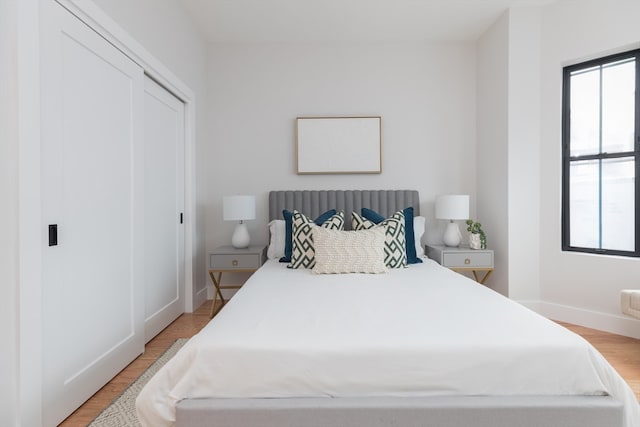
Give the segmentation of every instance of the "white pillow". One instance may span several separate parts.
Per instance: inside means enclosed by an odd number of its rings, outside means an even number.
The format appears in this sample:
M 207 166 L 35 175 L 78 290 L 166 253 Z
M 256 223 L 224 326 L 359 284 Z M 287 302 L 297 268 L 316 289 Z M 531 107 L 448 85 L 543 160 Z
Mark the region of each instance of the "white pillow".
M 365 273 L 384 273 L 389 272 L 385 263 L 385 252 L 386 232 L 385 227 L 376 227 L 366 230 L 354 231 L 333 230 L 314 226 L 312 230 L 315 253 L 315 264 L 312 271 L 316 274 Z
M 424 252 L 424 247 L 421 243 L 421 239 L 425 232 L 426 224 L 426 218 L 422 216 L 414 216 L 414 236 L 415 240 L 416 256 L 420 258 L 424 257 L 425 253 Z
M 286 231 L 285 230 L 285 220 L 273 220 L 268 224 L 269 228 L 270 236 L 270 243 L 268 247 L 267 254 L 268 259 L 278 259 L 284 256 Z

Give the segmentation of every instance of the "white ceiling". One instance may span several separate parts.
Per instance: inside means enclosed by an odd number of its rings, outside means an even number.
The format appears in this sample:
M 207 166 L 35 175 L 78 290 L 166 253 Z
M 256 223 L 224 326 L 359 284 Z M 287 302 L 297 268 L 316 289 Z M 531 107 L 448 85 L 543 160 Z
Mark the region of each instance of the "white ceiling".
M 198 27 L 200 32 L 209 42 L 234 43 L 279 42 L 363 42 L 372 41 L 383 42 L 439 40 L 462 41 L 475 40 L 503 13 L 511 6 L 534 6 L 547 4 L 555 0 L 180 0 Z

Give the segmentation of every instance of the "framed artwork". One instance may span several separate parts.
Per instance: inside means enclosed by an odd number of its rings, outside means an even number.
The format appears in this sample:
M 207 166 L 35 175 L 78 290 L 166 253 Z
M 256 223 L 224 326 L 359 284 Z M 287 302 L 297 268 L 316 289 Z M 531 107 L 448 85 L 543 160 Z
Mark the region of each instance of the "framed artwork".
M 297 117 L 296 122 L 296 142 L 297 174 L 380 174 L 382 170 L 381 147 L 381 116 L 370 116 L 356 117 Z

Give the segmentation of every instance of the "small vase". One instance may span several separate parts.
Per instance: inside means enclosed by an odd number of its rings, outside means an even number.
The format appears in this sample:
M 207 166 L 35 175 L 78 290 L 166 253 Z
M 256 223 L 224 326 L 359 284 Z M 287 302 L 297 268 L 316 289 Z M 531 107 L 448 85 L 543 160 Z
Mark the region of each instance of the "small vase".
M 471 233 L 469 236 L 469 245 L 471 249 L 481 249 L 481 239 L 480 234 L 476 233 Z

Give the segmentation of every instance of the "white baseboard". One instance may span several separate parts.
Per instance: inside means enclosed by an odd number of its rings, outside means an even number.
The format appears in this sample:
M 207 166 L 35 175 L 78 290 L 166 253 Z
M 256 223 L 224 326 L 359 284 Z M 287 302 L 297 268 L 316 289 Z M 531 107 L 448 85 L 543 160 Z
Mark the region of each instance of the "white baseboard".
M 540 301 L 530 300 L 513 300 L 524 306 L 540 314 L 542 314 L 541 312 Z
M 201 306 L 208 299 L 209 290 L 209 286 L 206 286 L 201 289 L 197 291 L 194 297 L 194 302 L 193 307 L 196 308 Z
M 518 302 L 536 312 L 550 319 L 556 320 L 590 328 L 624 336 L 640 339 L 640 320 L 635 319 L 622 315 L 616 315 L 594 311 L 576 307 L 541 301 L 518 301 Z

